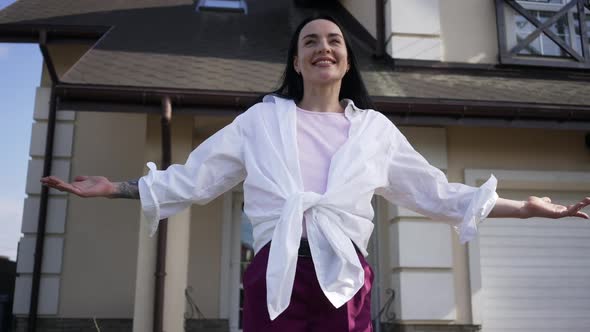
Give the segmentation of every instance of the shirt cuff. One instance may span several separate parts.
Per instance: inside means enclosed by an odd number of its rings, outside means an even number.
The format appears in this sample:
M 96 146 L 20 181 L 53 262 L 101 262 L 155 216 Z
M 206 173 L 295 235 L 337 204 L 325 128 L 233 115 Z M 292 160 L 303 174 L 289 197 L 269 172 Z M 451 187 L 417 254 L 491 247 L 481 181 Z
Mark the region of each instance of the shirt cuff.
M 160 207 L 155 194 L 152 188 L 153 183 L 155 179 L 156 165 L 152 162 L 148 162 L 147 166 L 150 170 L 146 176 L 141 177 L 138 184 L 141 204 L 143 213 L 147 221 L 148 225 L 149 234 L 151 238 L 156 233 L 160 219 Z
M 492 174 L 489 179 L 475 192 L 472 200 L 460 225 L 454 227 L 457 232 L 458 232 L 461 244 L 463 244 L 473 239 L 477 234 L 477 225 L 483 221 L 489 214 L 493 208 L 499 196 L 496 192 L 497 184 L 497 180 Z

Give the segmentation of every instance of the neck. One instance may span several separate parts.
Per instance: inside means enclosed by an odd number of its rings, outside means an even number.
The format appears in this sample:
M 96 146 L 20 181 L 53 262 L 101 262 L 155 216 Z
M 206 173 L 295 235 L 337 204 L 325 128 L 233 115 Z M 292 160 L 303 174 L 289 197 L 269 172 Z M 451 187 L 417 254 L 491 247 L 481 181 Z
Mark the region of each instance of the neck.
M 337 112 L 339 113 L 344 112 L 339 100 L 340 86 L 340 81 L 336 84 L 326 85 L 317 86 L 319 85 L 304 84 L 304 94 L 302 99 L 298 104 L 299 107 L 310 111 L 321 112 Z

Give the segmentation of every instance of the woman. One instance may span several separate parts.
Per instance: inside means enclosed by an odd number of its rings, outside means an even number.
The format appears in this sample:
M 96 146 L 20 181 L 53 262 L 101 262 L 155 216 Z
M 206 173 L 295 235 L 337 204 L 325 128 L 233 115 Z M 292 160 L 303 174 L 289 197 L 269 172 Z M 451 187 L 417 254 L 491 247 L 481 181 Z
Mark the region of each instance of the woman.
M 351 49 L 340 27 L 332 17 L 322 16 L 307 19 L 296 29 L 290 47 L 282 85 L 277 91 L 249 109 L 193 151 L 184 165 L 173 165 L 164 171 L 157 171 L 154 164 L 149 162 L 150 173 L 138 180 L 113 183 L 103 177 L 77 177 L 71 185 L 51 176 L 40 180 L 46 185 L 84 197 L 141 198 L 143 211 L 155 231 L 159 220 L 178 212 L 193 203 L 204 204 L 244 180 L 245 212 L 253 224 L 255 257 L 245 274 L 244 331 L 372 331 L 369 298 L 373 273 L 364 258 L 372 227 L 373 210 L 369 201 L 375 193 L 430 217 L 454 224 L 463 243 L 475 236 L 477 223 L 487 217 L 542 217 L 557 218 L 573 216 L 589 219 L 581 210 L 590 203 L 590 197 L 568 207 L 552 204 L 549 198 L 530 197 L 527 201 L 516 201 L 499 198 L 495 192 L 497 182 L 493 176 L 480 189 L 448 182 L 442 172 L 431 166 L 414 150 L 395 126 L 381 114 L 370 109 L 370 102 Z

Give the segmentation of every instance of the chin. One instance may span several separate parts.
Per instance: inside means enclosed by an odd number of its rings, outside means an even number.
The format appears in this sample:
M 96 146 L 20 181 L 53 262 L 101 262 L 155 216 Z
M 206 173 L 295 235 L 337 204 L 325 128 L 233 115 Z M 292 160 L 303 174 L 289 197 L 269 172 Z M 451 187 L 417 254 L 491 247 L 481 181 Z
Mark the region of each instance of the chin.
M 342 80 L 342 77 L 333 73 L 318 73 L 318 75 L 314 75 L 314 76 L 310 81 L 311 83 L 316 84 L 324 85 L 329 84 L 333 84 Z

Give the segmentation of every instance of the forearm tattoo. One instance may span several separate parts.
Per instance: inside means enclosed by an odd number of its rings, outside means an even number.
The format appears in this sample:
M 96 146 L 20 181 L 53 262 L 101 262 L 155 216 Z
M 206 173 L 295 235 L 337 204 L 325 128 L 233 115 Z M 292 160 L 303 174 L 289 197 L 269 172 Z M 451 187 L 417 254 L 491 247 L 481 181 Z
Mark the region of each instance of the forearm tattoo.
M 128 181 L 115 183 L 116 188 L 116 192 L 110 196 L 112 198 L 122 198 L 135 199 L 139 199 L 139 192 L 138 183 L 139 179 L 136 179 Z

